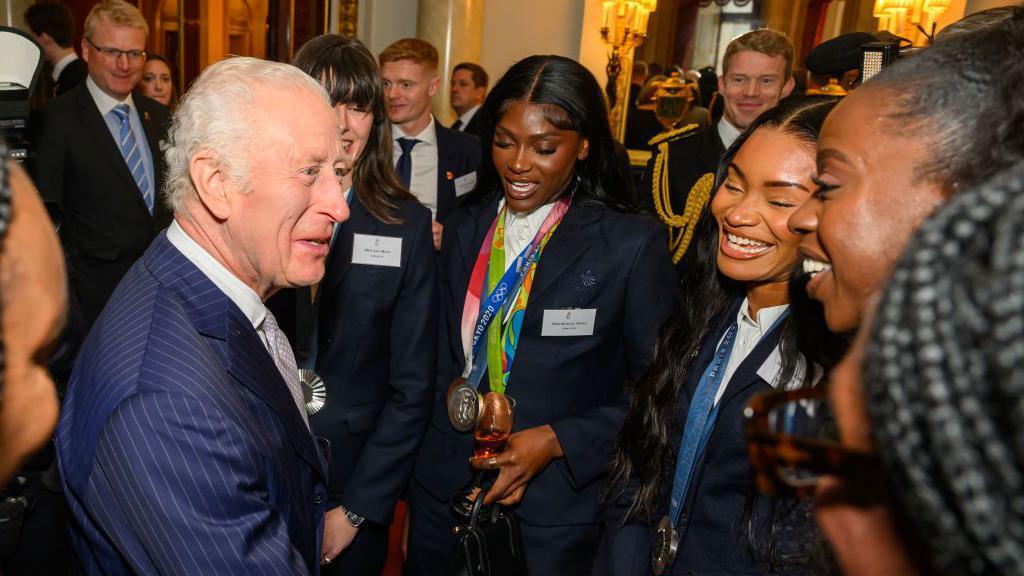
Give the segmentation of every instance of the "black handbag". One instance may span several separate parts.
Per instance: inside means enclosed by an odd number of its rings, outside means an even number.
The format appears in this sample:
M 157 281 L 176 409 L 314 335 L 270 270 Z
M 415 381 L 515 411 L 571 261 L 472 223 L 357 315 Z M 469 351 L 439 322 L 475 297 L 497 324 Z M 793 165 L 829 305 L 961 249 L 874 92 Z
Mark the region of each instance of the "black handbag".
M 527 571 L 518 522 L 514 515 L 505 511 L 496 503 L 489 507 L 484 507 L 483 502 L 487 490 L 480 490 L 474 501 L 468 524 L 460 525 L 454 529 L 457 540 L 453 576 L 527 576 Z

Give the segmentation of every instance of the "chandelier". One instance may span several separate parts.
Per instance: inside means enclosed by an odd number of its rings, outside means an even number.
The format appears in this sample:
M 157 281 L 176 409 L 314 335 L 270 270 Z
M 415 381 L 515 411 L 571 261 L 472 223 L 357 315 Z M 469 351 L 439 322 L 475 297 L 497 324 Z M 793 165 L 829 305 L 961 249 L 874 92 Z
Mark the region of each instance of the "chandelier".
M 933 34 L 938 18 L 950 8 L 951 0 L 875 0 L 873 7 L 873 16 L 879 20 L 878 29 L 888 31 L 898 36 L 918 39 L 914 44 L 923 44 L 922 35 L 926 42 Z

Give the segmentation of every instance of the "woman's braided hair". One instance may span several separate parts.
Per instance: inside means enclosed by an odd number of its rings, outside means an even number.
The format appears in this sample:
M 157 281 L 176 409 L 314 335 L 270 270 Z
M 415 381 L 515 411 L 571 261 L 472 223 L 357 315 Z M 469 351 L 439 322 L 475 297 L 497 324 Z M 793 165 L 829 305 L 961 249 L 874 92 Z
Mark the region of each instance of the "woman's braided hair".
M 898 513 L 910 519 L 938 574 L 1024 574 L 1024 165 L 1022 161 L 979 187 L 956 196 L 919 230 L 898 264 L 879 307 L 865 369 L 864 390 L 878 450 L 885 465 Z

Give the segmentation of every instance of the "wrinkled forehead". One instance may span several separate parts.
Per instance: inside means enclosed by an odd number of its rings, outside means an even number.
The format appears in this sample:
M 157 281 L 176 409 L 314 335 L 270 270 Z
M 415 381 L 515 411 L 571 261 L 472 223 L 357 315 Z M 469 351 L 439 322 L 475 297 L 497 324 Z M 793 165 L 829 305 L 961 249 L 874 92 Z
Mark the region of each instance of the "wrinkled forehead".
M 337 115 L 325 100 L 310 91 L 293 90 L 257 98 L 254 104 L 253 118 L 248 120 L 254 123 L 257 134 L 251 145 L 254 151 L 266 150 L 269 156 L 291 164 L 312 163 L 320 164 L 332 162 L 341 152 L 341 132 Z

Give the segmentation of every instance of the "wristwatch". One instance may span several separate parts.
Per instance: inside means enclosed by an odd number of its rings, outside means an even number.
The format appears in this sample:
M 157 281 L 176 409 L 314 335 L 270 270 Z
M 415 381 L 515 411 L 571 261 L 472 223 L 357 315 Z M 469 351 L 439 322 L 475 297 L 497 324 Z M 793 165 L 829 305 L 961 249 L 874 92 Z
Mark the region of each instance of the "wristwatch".
M 342 511 L 343 511 L 349 523 L 355 528 L 359 528 L 365 520 L 365 518 L 343 507 L 342 506 Z

